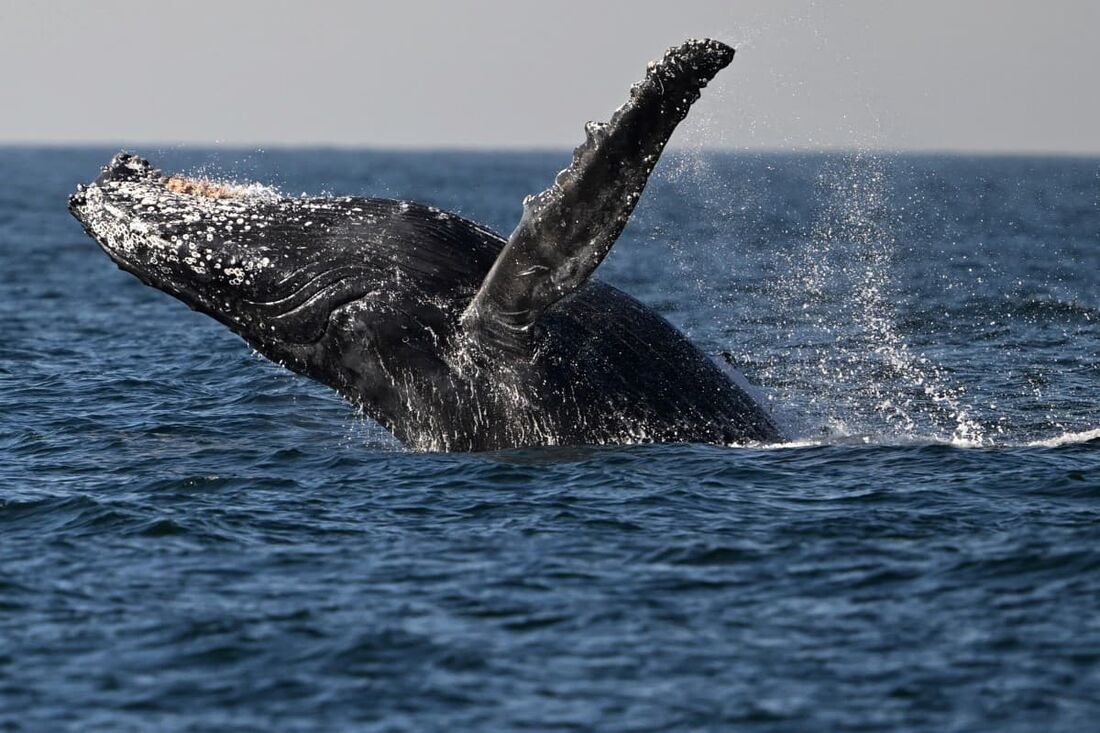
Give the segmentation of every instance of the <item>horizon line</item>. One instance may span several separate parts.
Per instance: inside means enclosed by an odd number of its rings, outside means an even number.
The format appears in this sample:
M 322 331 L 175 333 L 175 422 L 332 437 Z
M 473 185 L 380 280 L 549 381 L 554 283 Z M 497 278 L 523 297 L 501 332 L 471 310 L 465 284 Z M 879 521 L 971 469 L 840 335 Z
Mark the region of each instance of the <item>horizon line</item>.
M 71 149 L 75 150 L 108 149 L 136 151 L 140 148 L 167 150 L 266 152 L 299 150 L 304 151 L 334 151 L 413 154 L 464 153 L 558 154 L 573 151 L 574 145 L 512 145 L 492 146 L 479 144 L 405 145 L 381 145 L 365 143 L 285 142 L 155 141 L 151 140 L 126 142 L 118 140 L 0 140 L 0 149 Z M 864 154 L 941 157 L 1043 157 L 1100 159 L 1100 150 L 1079 150 L 1031 148 L 1007 149 L 959 148 L 894 148 L 882 146 L 800 146 L 782 147 L 693 146 L 671 145 L 666 148 L 666 153 L 793 155 L 852 155 Z

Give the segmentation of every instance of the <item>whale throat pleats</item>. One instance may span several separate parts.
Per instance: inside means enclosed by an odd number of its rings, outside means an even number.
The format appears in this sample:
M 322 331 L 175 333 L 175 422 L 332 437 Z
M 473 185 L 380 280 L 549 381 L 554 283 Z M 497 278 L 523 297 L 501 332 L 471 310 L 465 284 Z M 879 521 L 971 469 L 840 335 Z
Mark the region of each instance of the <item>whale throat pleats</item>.
M 463 324 L 477 343 L 519 352 L 527 348 L 529 328 L 557 302 L 579 288 L 603 260 L 625 226 L 667 141 L 708 82 L 733 59 L 734 49 L 714 40 L 691 40 L 668 50 L 663 58 L 649 65 L 645 78 L 633 86 L 628 100 L 606 123 L 587 123 L 585 141 L 575 149 L 571 165 L 559 173 L 550 188 L 525 200 L 523 216 L 463 315 Z

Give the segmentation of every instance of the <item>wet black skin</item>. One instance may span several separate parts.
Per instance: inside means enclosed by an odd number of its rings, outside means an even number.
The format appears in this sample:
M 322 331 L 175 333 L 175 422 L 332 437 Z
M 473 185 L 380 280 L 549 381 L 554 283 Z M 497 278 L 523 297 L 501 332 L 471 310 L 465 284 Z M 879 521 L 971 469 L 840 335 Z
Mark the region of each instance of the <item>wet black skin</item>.
M 410 447 L 425 450 L 489 450 L 529 445 L 567 445 L 639 442 L 769 443 L 781 438 L 771 418 L 715 364 L 658 314 L 619 290 L 587 276 L 606 252 L 585 258 L 587 271 L 566 286 L 542 285 L 549 298 L 526 298 L 531 314 L 519 329 L 507 324 L 482 328 L 506 299 L 494 299 L 491 272 L 507 242 L 502 237 L 463 218 L 414 203 L 352 197 L 315 199 L 241 195 L 218 199 L 166 190 L 164 178 L 141 159 L 120 153 L 90 186 L 79 189 L 69 208 L 118 266 L 226 325 L 267 358 L 332 387 Z M 512 263 L 508 266 L 518 273 L 539 271 Z M 524 237 L 532 239 L 530 205 Z

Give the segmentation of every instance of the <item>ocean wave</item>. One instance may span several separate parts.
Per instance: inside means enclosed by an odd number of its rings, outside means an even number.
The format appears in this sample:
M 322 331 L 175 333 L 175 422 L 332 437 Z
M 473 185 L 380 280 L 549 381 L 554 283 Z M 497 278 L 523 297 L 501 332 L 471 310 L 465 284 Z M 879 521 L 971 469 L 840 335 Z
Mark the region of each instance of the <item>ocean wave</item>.
M 1100 428 L 1066 433 L 1056 437 L 1032 441 L 1026 444 L 1029 447 L 1056 447 L 1090 442 L 1100 440 Z

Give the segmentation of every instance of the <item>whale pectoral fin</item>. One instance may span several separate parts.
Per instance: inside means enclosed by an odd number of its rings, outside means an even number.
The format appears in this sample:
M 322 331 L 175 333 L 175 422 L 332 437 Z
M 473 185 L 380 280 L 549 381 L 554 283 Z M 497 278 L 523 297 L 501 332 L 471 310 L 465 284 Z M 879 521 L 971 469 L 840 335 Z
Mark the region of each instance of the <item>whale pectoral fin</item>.
M 733 60 L 734 49 L 714 40 L 692 40 L 668 50 L 662 59 L 649 64 L 645 78 L 633 86 L 628 101 L 614 113 L 609 123 L 587 123 L 585 141 L 575 150 L 571 166 L 559 173 L 550 189 L 524 200 L 524 214 L 463 316 L 464 325 L 475 339 L 511 349 L 523 348 L 529 328 L 551 306 L 580 287 L 603 260 L 625 226 L 666 143 L 710 79 Z

